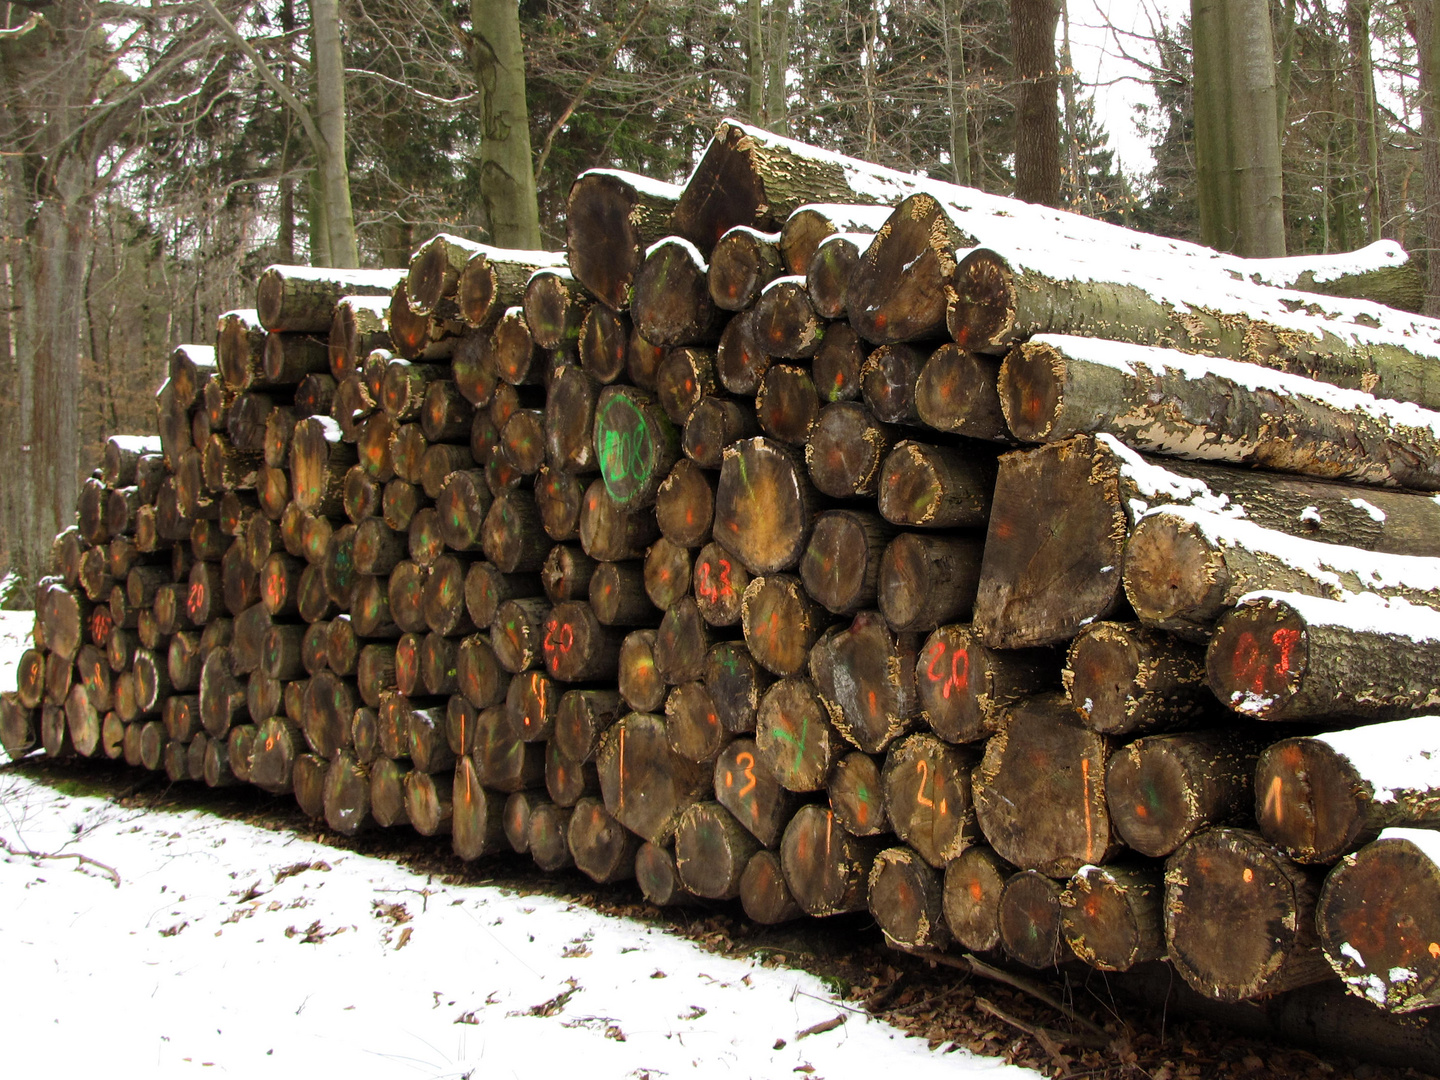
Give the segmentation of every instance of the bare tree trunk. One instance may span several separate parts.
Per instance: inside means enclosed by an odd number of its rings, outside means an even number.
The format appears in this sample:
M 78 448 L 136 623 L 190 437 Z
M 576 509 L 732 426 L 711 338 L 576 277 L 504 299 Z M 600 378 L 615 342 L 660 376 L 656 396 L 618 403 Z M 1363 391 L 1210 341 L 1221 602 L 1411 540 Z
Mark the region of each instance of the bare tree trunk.
M 1015 163 L 1015 197 L 1030 202 L 1058 207 L 1060 189 L 1058 77 L 1054 44 L 1059 12 L 1057 0 L 1010 0 L 1015 75 L 1018 81 Z
M 16 239 L 7 252 L 7 271 L 13 292 L 9 329 L 13 401 L 6 402 L 7 425 L 0 435 L 8 469 L 1 526 L 10 566 L 32 583 L 46 570 L 52 538 L 72 519 L 78 494 L 80 345 L 84 316 L 84 281 L 92 244 L 91 159 L 67 146 L 85 120 L 89 88 L 82 80 L 41 76 L 26 84 L 31 59 L 52 65 L 56 56 L 84 55 L 95 44 L 89 11 L 56 9 L 49 14 L 50 32 L 34 47 L 25 33 L 6 41 L 0 61 L 7 107 L 2 109 L 6 145 L 27 145 L 31 153 L 3 155 L 8 234 Z
M 955 183 L 966 186 L 971 186 L 970 148 L 968 124 L 969 98 L 964 57 L 964 28 L 957 0 L 940 0 L 940 11 L 942 42 L 946 60 L 946 89 L 950 128 L 950 148 L 952 171 Z
M 357 268 L 359 263 L 346 157 L 346 130 L 344 72 L 338 0 L 310 0 L 316 83 L 316 119 L 323 141 L 319 171 L 326 222 L 330 260 L 329 265 L 346 268 Z
M 1195 137 L 1202 240 L 1213 247 L 1251 257 L 1284 256 L 1285 246 L 1276 78 L 1269 8 L 1266 0 L 1192 0 L 1192 32 L 1194 44 Z
M 1423 165 L 1425 181 L 1425 208 L 1423 216 L 1425 243 L 1429 255 L 1424 314 L 1440 317 L 1440 248 L 1440 100 L 1440 22 L 1440 14 L 1433 3 L 1415 3 L 1415 33 L 1419 55 L 1421 98 Z
M 519 29 L 518 6 L 506 0 L 470 0 L 477 79 L 481 100 L 482 141 L 480 151 L 481 193 L 493 245 L 537 251 L 541 246 L 536 190 L 532 164 L 525 87 L 524 49 Z
M 747 0 L 747 25 L 746 54 L 747 62 L 746 115 L 750 122 L 758 126 L 763 124 L 764 100 L 764 66 L 762 0 Z
M 785 134 L 788 128 L 786 82 L 789 64 L 790 30 L 789 0 L 777 0 L 772 6 L 770 16 L 770 33 L 767 52 L 768 71 L 766 84 L 765 125 L 768 130 L 777 134 Z
M 1383 186 L 1380 181 L 1379 142 L 1371 44 L 1371 0 L 1347 0 L 1346 21 L 1352 56 L 1357 69 L 1357 83 L 1355 89 L 1355 112 L 1362 153 L 1361 164 L 1365 174 L 1364 186 L 1367 236 L 1370 243 L 1380 239 L 1387 214 Z

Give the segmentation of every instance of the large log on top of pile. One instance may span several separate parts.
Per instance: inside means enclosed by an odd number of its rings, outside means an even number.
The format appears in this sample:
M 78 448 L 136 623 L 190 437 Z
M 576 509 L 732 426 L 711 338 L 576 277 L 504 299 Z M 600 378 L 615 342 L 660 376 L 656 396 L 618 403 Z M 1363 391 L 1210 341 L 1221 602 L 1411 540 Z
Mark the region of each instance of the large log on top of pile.
M 278 265 L 268 266 L 258 279 L 256 308 L 261 325 L 267 330 L 325 334 L 330 328 L 336 303 L 344 296 L 387 295 L 406 277 L 407 269 L 354 270 Z
M 1440 490 L 1440 414 L 1415 405 L 1282 372 L 1265 372 L 1245 364 L 1180 352 L 1077 337 L 1041 336 L 1011 351 L 1000 372 L 1000 395 L 1009 429 L 1022 441 L 1049 442 L 1079 434 L 1109 432 L 1136 448 L 1165 454 L 1254 465 L 1280 472 L 1433 491 Z
M 1037 334 L 1067 334 L 1232 358 L 1395 399 L 1435 407 L 1440 404 L 1439 344 L 1434 329 L 1374 305 L 1355 305 L 1344 301 L 1307 304 L 1278 291 L 1234 284 L 1205 267 L 1174 259 L 1150 260 L 1139 273 L 1121 257 L 1103 267 L 1079 264 L 1037 252 L 1015 252 L 1029 266 L 1018 266 L 994 250 L 980 248 L 964 256 L 955 274 L 947 322 L 955 341 L 977 351 L 1000 352 Z M 1048 265 L 1050 273 L 1029 268 Z

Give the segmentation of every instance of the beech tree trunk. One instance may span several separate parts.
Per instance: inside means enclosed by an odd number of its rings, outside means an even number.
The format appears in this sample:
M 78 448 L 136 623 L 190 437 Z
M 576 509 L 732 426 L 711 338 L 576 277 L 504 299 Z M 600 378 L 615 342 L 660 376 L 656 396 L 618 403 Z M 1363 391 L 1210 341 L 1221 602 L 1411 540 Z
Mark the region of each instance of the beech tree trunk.
M 470 11 L 477 84 L 481 99 L 479 114 L 482 135 L 479 159 L 481 197 L 492 242 L 500 247 L 540 250 L 539 215 L 532 164 L 525 87 L 525 62 L 517 9 L 501 0 L 471 0 Z

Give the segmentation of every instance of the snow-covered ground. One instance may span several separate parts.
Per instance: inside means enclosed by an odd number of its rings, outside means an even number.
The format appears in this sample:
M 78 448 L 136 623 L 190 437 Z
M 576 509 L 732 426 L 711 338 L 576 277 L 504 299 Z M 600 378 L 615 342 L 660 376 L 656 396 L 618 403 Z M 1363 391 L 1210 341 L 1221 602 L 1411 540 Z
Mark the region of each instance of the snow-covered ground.
M 94 859 L 95 863 L 0 854 L 0 1036 L 8 1076 L 196 1076 L 208 1069 L 248 1077 L 464 1077 L 859 1076 L 903 1069 L 908 1077 L 1036 1077 L 1034 1072 L 958 1051 L 937 1051 L 843 1002 L 812 974 L 719 957 L 660 929 L 544 896 L 522 896 L 496 886 L 446 886 L 399 866 L 205 813 L 128 809 L 104 799 L 66 794 L 20 774 L 0 772 L 0 838 L 11 848 Z M 0 661 L 13 661 L 18 620 L 0 617 Z M 0 667 L 0 687 L 14 676 Z

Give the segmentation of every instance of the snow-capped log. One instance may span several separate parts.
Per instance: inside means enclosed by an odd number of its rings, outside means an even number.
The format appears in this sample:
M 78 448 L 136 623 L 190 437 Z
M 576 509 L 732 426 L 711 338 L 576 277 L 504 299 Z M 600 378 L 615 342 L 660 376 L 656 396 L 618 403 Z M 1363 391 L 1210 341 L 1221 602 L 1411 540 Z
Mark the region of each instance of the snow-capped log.
M 1243 597 L 1235 608 L 1221 617 L 1207 651 L 1208 684 L 1218 698 L 1237 712 L 1262 720 L 1315 721 L 1344 717 L 1373 722 L 1418 715 L 1440 707 L 1440 688 L 1434 675 L 1440 667 L 1440 612 L 1396 599 L 1386 601 L 1370 593 L 1334 601 L 1301 594 L 1262 591 Z
M 464 325 L 457 321 L 445 320 L 423 315 L 413 310 L 409 302 L 407 281 L 402 277 L 391 292 L 386 318 L 393 350 L 405 359 L 439 361 L 449 358 L 454 352 Z
M 1236 1002 L 1299 987 L 1331 977 L 1315 932 L 1315 905 L 1321 882 L 1320 873 L 1295 863 L 1261 835 L 1250 830 L 1224 827 L 1205 830 L 1190 839 L 1166 861 L 1165 884 L 1166 943 L 1169 960 L 1190 986 L 1205 997 L 1222 1002 Z
M 943 902 L 946 921 L 956 941 L 973 952 L 988 952 L 1000 946 L 999 911 L 1000 896 L 1006 880 L 1015 873 L 1015 868 L 982 842 L 968 847 L 945 867 Z
M 966 348 L 999 354 L 1037 334 L 1069 334 L 1146 346 L 1163 346 L 1251 363 L 1426 406 L 1440 403 L 1440 387 L 1433 372 L 1439 326 L 1374 305 L 1342 300 L 1318 301 L 1312 296 L 1237 283 L 1192 259 L 1139 260 L 1129 269 L 1123 254 L 1103 265 L 1071 255 L 1014 249 L 1015 260 L 984 246 L 963 256 L 954 277 L 947 320 L 952 337 Z
M 1037 871 L 1026 869 L 1012 874 L 1001 889 L 997 914 L 1000 943 L 1005 953 L 1018 962 L 1034 969 L 1052 968 L 1075 958 L 1062 932 L 1063 924 L 1061 901 L 1065 888 L 1064 882 L 1055 880 Z
M 679 237 L 667 237 L 649 248 L 636 278 L 631 309 L 635 328 L 645 340 L 657 346 L 707 344 L 718 341 L 722 327 L 722 313 L 709 296 L 708 266 L 699 250 L 689 241 Z
M 505 310 L 522 303 L 526 287 L 532 275 L 541 268 L 565 266 L 566 253 L 497 248 L 477 243 L 461 269 L 453 291 L 457 318 L 467 327 L 477 330 L 489 329 Z
M 975 807 L 981 832 L 998 854 L 1019 867 L 1061 877 L 1069 877 L 1086 864 L 1102 864 L 1120 848 L 1112 830 L 1106 800 L 1105 766 L 1113 747 L 1109 739 L 1082 727 L 1062 694 L 1040 694 L 1013 707 L 1009 723 L 987 741 L 983 758 L 973 777 Z
M 1087 436 L 1000 456 L 976 604 L 975 624 L 986 645 L 1001 649 L 1066 642 L 1090 622 L 1125 615 L 1121 569 L 1128 537 L 1137 519 L 1153 506 L 1187 504 L 1238 517 L 1281 533 L 1371 550 L 1429 556 L 1440 555 L 1440 502 L 1412 493 L 1319 482 L 1203 463 L 1145 458 L 1109 435 Z
M 1179 505 L 1152 509 L 1137 521 L 1124 554 L 1124 591 L 1142 623 L 1199 640 L 1208 635 L 1217 620 L 1245 594 L 1263 589 L 1342 599 L 1348 594 L 1370 593 L 1430 607 L 1440 601 L 1440 560 L 1425 557 L 1382 554 L 1289 536 L 1248 521 L 1220 516 L 1195 507 Z
M 584 319 L 594 300 L 565 265 L 538 269 L 527 282 L 523 303 L 526 319 L 537 345 L 546 349 L 562 349 L 572 352 L 576 351 Z
M 169 360 L 169 379 L 174 388 L 177 400 L 182 407 L 189 409 L 198 398 L 206 382 L 217 373 L 216 347 L 207 345 L 180 344 L 174 349 Z
M 1320 735 L 1285 739 L 1268 747 L 1260 756 L 1255 772 L 1256 818 L 1261 832 L 1298 862 L 1328 864 L 1376 837 L 1383 828 L 1394 826 L 1432 827 L 1440 822 L 1434 791 L 1440 786 L 1440 716 L 1425 716 Z
M 1440 834 L 1427 830 L 1399 828 L 1385 830 L 1374 842 L 1341 860 L 1329 874 L 1320 893 L 1315 921 L 1324 955 L 1349 992 L 1389 1012 L 1408 1013 L 1440 1003 L 1440 948 L 1433 947 L 1440 938 Z
M 951 624 L 938 627 L 925 641 L 916 658 L 915 677 L 922 718 L 937 735 L 950 742 L 960 744 L 978 742 L 996 733 L 1008 722 L 1009 709 L 1034 693 L 1056 689 L 1060 682 L 1059 660 L 1052 650 L 997 650 L 986 647 L 969 624 Z
M 1257 284 L 1333 296 L 1369 300 L 1408 312 L 1420 312 L 1424 289 L 1421 271 L 1396 241 L 1385 238 L 1351 252 L 1248 260 L 1244 270 L 1245 277 Z
M 780 857 L 785 881 L 795 901 L 806 914 L 817 917 L 866 910 L 869 873 L 882 845 L 879 839 L 855 837 L 846 832 L 831 811 L 817 804 L 809 804 L 800 808 L 787 826 L 781 842 Z
M 949 929 L 944 918 L 942 876 L 909 847 L 900 846 L 885 849 L 877 855 L 870 871 L 867 892 L 868 907 L 889 943 L 908 949 L 944 949 L 950 942 Z
M 1164 922 L 1162 908 L 1162 871 L 1158 865 L 1144 863 L 1083 867 L 1071 880 L 1060 898 L 1063 938 L 1077 957 L 1093 968 L 1104 971 L 1126 971 L 1137 964 L 1162 958 L 1165 952 Z
M 753 329 L 761 348 L 771 356 L 783 359 L 808 359 L 817 352 L 822 342 L 826 327 L 825 321 L 816 311 L 807 291 L 805 279 L 797 275 L 787 275 L 773 280 L 765 285 L 754 305 Z
M 342 441 L 338 425 L 328 418 L 311 416 L 297 423 L 291 440 L 290 469 L 292 498 L 301 509 L 328 516 L 339 516 L 343 511 L 343 493 L 345 474 L 358 458 L 355 447 Z
M 328 332 L 334 316 L 334 308 L 342 297 L 356 295 L 388 295 L 407 275 L 407 269 L 350 270 L 276 264 L 268 267 L 261 274 L 257 285 L 255 310 L 260 324 L 265 330 L 316 333 Z
M 780 250 L 787 271 L 792 274 L 806 274 L 821 246 L 832 236 L 841 235 L 856 237 L 871 236 L 882 227 L 891 212 L 887 205 L 829 204 L 807 204 L 794 210 L 786 219 L 780 233 Z
M 458 316 L 457 290 L 461 273 L 470 259 L 483 249 L 482 245 L 451 234 L 439 233 L 420 246 L 410 257 L 406 276 L 407 296 L 411 310 L 418 315 L 449 320 Z
M 731 227 L 742 225 L 771 230 L 779 228 L 791 213 L 807 203 L 871 204 L 885 201 L 866 191 L 860 171 L 873 168 L 855 160 L 794 141 L 732 119 L 723 119 L 684 188 L 671 220 L 671 230 L 708 252 Z
M 1440 488 L 1440 415 L 1422 407 L 1281 372 L 1269 372 L 1251 365 L 1175 351 L 1078 337 L 1051 335 L 1035 338 L 1011 351 L 1001 368 L 999 387 L 1006 420 L 1016 437 L 1029 442 L 1052 442 L 1082 433 L 1110 433 L 1143 451 L 1257 466 L 1279 472 L 1432 491 Z
M 764 233 L 747 226 L 735 226 L 722 236 L 711 253 L 708 283 L 711 298 L 717 307 L 727 311 L 738 312 L 753 306 L 766 286 L 784 271 L 779 248 L 780 234 Z
M 1135 623 L 1097 622 L 1085 626 L 1070 644 L 1062 678 L 1071 703 L 1087 726 L 1101 733 L 1119 735 L 1180 729 L 1197 724 L 1213 707 L 1205 680 L 1205 654 L 1201 648 Z
M 930 194 L 916 193 L 898 204 L 863 252 L 847 289 L 846 308 L 851 324 L 864 339 L 878 345 L 932 339 L 946 334 L 947 292 L 964 249 L 974 244 L 974 238 L 957 226 L 942 203 Z
M 226 389 L 237 391 L 246 389 L 252 382 L 264 380 L 264 350 L 267 333 L 261 324 L 258 312 L 253 309 L 238 309 L 221 314 L 218 318 L 217 342 L 215 349 L 218 376 Z M 184 408 L 190 407 L 179 398 L 177 386 L 177 402 Z
M 629 308 L 634 280 L 639 271 L 646 248 L 671 231 L 670 220 L 682 191 L 681 187 L 619 170 L 595 169 L 581 173 L 571 186 L 566 205 L 567 248 L 570 268 L 579 282 L 612 311 L 622 312 Z
M 386 320 L 391 298 L 387 294 L 379 296 L 343 296 L 337 303 L 327 339 L 330 373 L 339 381 L 358 373 L 366 358 L 375 349 L 390 349 L 392 344 Z

